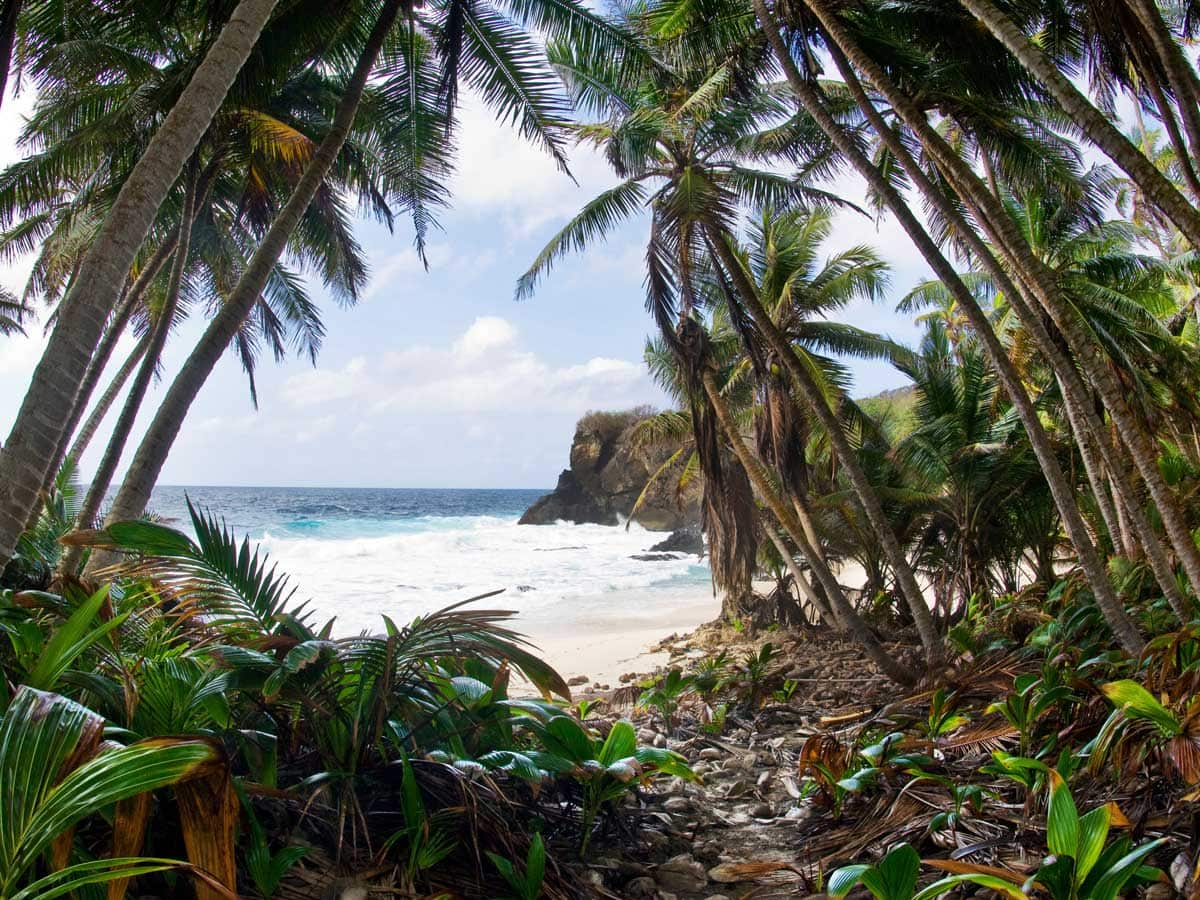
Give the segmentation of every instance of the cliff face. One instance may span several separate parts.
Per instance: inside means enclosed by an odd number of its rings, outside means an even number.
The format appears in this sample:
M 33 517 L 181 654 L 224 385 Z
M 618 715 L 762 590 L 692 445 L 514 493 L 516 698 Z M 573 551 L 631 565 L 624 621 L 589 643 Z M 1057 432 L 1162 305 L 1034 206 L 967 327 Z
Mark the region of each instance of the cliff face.
M 574 522 L 613 525 L 626 518 L 650 477 L 673 452 L 674 448 L 638 449 L 632 446 L 631 435 L 634 424 L 646 413 L 643 409 L 626 413 L 591 413 L 578 422 L 570 453 L 570 467 L 561 473 L 555 490 L 535 502 L 520 519 L 520 524 L 546 524 L 561 520 Z M 675 496 L 681 463 L 659 477 L 634 520 L 650 530 L 673 531 L 699 522 L 698 491 L 691 491 L 686 494 L 681 508 Z

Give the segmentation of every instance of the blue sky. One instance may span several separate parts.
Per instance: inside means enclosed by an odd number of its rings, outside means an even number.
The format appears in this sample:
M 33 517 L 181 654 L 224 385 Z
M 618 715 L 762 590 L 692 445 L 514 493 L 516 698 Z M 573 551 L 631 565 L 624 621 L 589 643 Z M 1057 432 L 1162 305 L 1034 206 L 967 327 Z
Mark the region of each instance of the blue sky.
M 231 355 L 222 361 L 192 410 L 160 480 L 169 484 L 293 485 L 429 487 L 550 487 L 565 464 L 575 421 L 587 410 L 665 402 L 640 365 L 642 347 L 651 323 L 643 307 L 642 262 L 645 222 L 632 223 L 603 246 L 559 264 L 530 301 L 514 302 L 513 283 L 550 236 L 586 201 L 614 181 L 599 158 L 581 150 L 572 156 L 573 184 L 547 157 L 492 120 L 476 102 L 465 100 L 453 205 L 429 243 L 430 272 L 423 271 L 411 246 L 411 227 L 399 220 L 394 235 L 375 223 L 363 222 L 358 232 L 372 266 L 373 280 L 359 306 L 348 310 L 324 303 L 328 336 L 315 369 L 305 358 L 260 365 L 258 379 L 260 410 L 253 410 L 243 374 Z M 859 304 L 846 311 L 845 320 L 912 343 L 916 334 L 910 322 L 890 311 L 896 299 L 924 275 L 924 267 L 895 223 L 843 212 L 828 250 L 871 242 L 894 265 L 892 299 L 880 305 Z M 6 436 L 43 344 L 40 323 L 29 328 L 29 338 L 0 338 L 0 428 Z M 0 109 L 0 164 L 20 158 L 14 138 L 30 98 L 20 97 Z M 856 394 L 863 395 L 902 383 L 902 377 L 882 364 L 854 364 Z M 192 321 L 174 334 L 165 358 L 165 380 L 173 376 L 203 325 Z M 19 291 L 27 272 L 25 263 L 0 268 L 0 283 Z M 81 463 L 86 476 L 97 460 L 115 412 Z M 166 383 L 154 386 L 136 430 L 139 438 Z M 859 197 L 859 185 L 849 179 L 835 186 L 848 196 Z M 133 345 L 126 339 L 115 358 Z

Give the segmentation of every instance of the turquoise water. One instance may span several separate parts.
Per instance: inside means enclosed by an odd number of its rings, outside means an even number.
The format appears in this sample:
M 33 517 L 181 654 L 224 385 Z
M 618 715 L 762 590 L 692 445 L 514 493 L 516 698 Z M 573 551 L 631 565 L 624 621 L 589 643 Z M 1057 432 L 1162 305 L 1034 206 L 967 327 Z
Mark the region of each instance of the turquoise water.
M 709 567 L 692 555 L 651 561 L 633 559 L 666 536 L 638 527 L 559 524 L 519 527 L 517 518 L 543 492 L 535 490 L 377 489 L 164 486 L 155 490 L 150 509 L 187 531 L 185 496 L 224 520 L 238 534 L 248 534 L 297 585 L 297 599 L 310 599 L 319 618 L 337 617 L 337 634 L 378 629 L 381 612 L 401 621 L 479 594 L 501 589 L 505 593 L 486 605 L 518 610 L 526 630 L 560 632 L 586 622 L 627 621 L 633 626 L 685 601 L 710 593 Z

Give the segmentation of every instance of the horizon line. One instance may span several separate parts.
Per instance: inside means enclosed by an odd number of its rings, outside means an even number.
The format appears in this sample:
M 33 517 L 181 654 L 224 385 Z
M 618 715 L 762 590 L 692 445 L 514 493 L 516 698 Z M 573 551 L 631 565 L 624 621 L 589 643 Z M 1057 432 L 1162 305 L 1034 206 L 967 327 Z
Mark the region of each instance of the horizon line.
M 172 483 L 155 485 L 155 489 L 162 488 L 225 488 L 248 489 L 298 489 L 321 490 L 386 490 L 439 491 L 553 491 L 553 487 L 538 486 L 482 487 L 453 487 L 445 486 L 417 487 L 378 485 L 299 484 L 282 484 L 274 485 L 264 484 L 192 483 L 188 484 Z M 110 487 L 110 492 L 118 486 Z

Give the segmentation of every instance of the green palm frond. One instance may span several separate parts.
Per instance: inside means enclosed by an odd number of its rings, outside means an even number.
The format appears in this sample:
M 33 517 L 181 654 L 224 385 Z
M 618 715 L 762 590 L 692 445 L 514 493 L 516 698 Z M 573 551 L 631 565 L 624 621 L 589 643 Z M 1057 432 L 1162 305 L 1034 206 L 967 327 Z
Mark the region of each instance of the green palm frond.
M 25 322 L 33 316 L 33 311 L 15 296 L 4 288 L 0 288 L 0 336 L 23 335 Z
M 61 696 L 21 687 L 10 703 L 0 723 L 0 806 L 6 813 L 0 820 L 0 894 L 18 900 L 59 896 L 85 884 L 112 880 L 139 871 L 158 871 L 183 864 L 160 860 L 102 860 L 68 867 L 33 883 L 27 879 L 55 839 L 79 821 L 120 800 L 175 783 L 216 758 L 212 746 L 200 740 L 162 739 L 98 753 L 104 719 L 82 706 Z
M 557 79 L 546 64 L 542 49 L 530 35 L 516 26 L 497 11 L 481 3 L 467 4 L 460 1 L 452 5 L 461 8 L 463 35 L 460 75 L 502 120 L 513 123 L 523 137 L 543 147 L 563 171 L 568 171 L 565 147 L 565 125 L 570 117 L 570 107 Z
M 204 621 L 230 630 L 247 629 L 257 635 L 291 634 L 299 638 L 308 636 L 306 604 L 293 604 L 295 590 L 245 537 L 240 543 L 225 525 L 186 501 L 196 540 L 166 525 L 145 521 L 112 523 L 100 531 L 78 532 L 70 538 L 74 543 L 102 547 L 132 556 L 114 569 L 115 576 L 152 582 L 163 599 L 175 604 L 179 614 L 200 616 Z
M 570 252 L 581 252 L 598 240 L 603 240 L 620 224 L 640 212 L 646 199 L 646 189 L 638 179 L 628 179 L 593 199 L 549 241 L 517 283 L 516 299 L 525 299 L 532 295 L 541 276 L 548 272 L 555 263 Z

